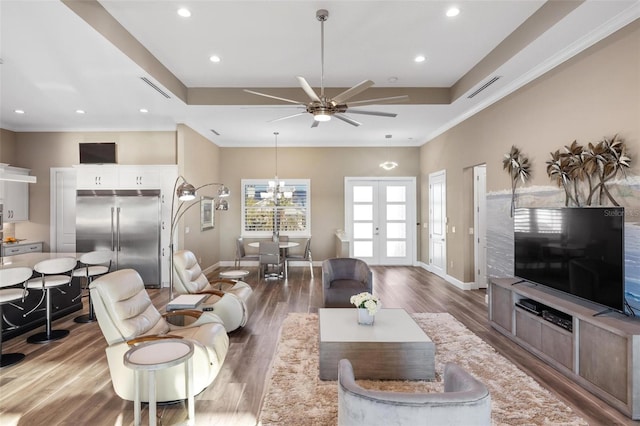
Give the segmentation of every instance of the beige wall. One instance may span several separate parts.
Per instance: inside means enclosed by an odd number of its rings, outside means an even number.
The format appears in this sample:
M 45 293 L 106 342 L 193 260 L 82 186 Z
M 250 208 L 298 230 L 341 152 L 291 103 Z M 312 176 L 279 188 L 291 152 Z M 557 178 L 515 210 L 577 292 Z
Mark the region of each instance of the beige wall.
M 516 144 L 533 162 L 533 177 L 529 185 L 550 185 L 545 163 L 551 151 L 559 149 L 577 139 L 583 145 L 618 133 L 626 142 L 633 160 L 632 174 L 639 174 L 640 157 L 640 19 L 497 103 L 465 121 L 423 146 L 420 153 L 423 190 L 422 201 L 422 221 L 428 221 L 428 204 L 427 183 L 429 173 L 444 169 L 447 174 L 447 211 L 450 227 L 455 226 L 459 232 L 448 234 L 447 258 L 454 261 L 454 266 L 448 265 L 448 274 L 461 281 L 472 281 L 473 252 L 468 250 L 472 241 L 465 229 L 473 204 L 472 186 L 468 184 L 468 167 L 483 163 L 487 163 L 487 192 L 510 189 L 510 177 L 502 168 L 502 158 Z M 422 230 L 422 261 L 428 264 L 428 230 Z
M 419 176 L 419 148 L 282 148 L 278 147 L 278 178 L 285 179 L 311 179 L 311 227 L 313 260 L 321 260 L 335 256 L 335 247 L 334 232 L 338 229 L 344 229 L 344 177 L 373 177 L 400 176 L 415 177 Z M 275 148 L 222 148 L 221 175 L 231 190 L 230 210 L 221 214 L 224 227 L 221 231 L 221 259 L 234 259 L 234 240 L 239 236 L 241 224 L 240 211 L 241 206 L 240 191 L 241 179 L 266 179 L 275 177 Z M 385 171 L 379 167 L 380 163 L 389 159 L 399 162 L 399 167 L 391 171 Z
M 180 174 L 190 183 L 196 187 L 210 183 L 221 182 L 220 173 L 220 148 L 187 126 L 180 124 L 177 128 L 177 155 Z M 189 208 L 183 217 L 176 232 L 178 239 L 177 248 L 185 248 L 193 252 L 199 260 L 201 267 L 207 268 L 220 262 L 220 232 L 226 225 L 229 212 L 219 211 L 215 212 L 215 229 L 201 231 L 200 224 L 200 203 L 189 202 L 184 205 Z M 198 196 L 216 196 L 218 186 L 206 186 L 197 191 Z M 184 232 L 189 228 L 189 233 Z M 230 259 L 234 258 L 232 253 Z
M 31 175 L 37 176 L 37 183 L 29 185 L 30 203 L 29 222 L 15 223 L 15 235 L 20 238 L 45 241 L 45 250 L 49 251 L 50 229 L 50 167 L 69 167 L 79 163 L 78 143 L 83 142 L 117 142 L 118 162 L 122 164 L 175 164 L 175 132 L 30 132 L 22 132 L 16 133 L 3 131 L 2 135 L 14 133 L 15 139 L 13 159 L 9 162 L 13 165 L 31 169 Z
M 4 129 L 0 129 L 0 163 L 10 164 L 16 166 L 20 166 L 15 163 L 15 133 Z

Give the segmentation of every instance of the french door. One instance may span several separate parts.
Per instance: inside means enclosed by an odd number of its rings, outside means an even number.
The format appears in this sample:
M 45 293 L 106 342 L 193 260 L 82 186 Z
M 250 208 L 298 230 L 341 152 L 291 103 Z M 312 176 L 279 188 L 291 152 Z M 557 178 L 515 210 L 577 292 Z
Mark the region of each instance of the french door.
M 345 178 L 345 224 L 347 234 L 351 237 L 351 241 L 349 253 L 351 257 L 362 259 L 371 265 L 413 265 L 416 251 L 415 225 L 416 221 L 416 211 L 415 178 Z

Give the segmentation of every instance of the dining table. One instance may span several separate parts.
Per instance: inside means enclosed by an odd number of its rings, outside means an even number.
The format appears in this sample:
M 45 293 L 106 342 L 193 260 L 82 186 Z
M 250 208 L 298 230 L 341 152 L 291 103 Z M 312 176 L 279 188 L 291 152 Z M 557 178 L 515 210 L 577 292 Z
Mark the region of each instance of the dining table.
M 25 298 L 3 306 L 1 322 L 3 340 L 20 335 L 45 324 L 45 312 L 44 305 L 30 314 L 24 315 L 40 303 L 42 296 L 42 291 L 30 289 Z M 52 318 L 57 319 L 83 308 L 82 297 L 78 297 L 81 291 L 81 285 L 79 277 L 74 277 L 69 286 L 63 286 L 51 292 L 52 304 Z M 28 267 L 33 269 L 36 264 L 44 260 L 63 257 L 72 257 L 78 260 L 83 253 L 43 252 L 35 252 L 9 256 L 5 256 L 0 259 L 0 269 L 19 267 Z

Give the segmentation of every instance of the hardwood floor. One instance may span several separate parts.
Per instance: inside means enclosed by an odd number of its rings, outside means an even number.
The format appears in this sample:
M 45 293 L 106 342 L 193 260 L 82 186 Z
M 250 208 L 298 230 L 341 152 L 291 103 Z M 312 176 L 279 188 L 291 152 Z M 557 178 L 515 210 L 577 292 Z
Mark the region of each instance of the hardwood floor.
M 26 336 L 42 330 L 38 329 L 3 343 L 3 352 L 25 352 L 28 356 L 22 363 L 0 370 L 0 425 L 128 425 L 133 423 L 133 403 L 121 400 L 112 389 L 104 350 L 106 344 L 97 324 L 78 324 L 72 321 L 79 311 L 55 322 L 53 328 L 64 328 L 72 331 L 68 337 L 59 341 L 40 345 L 26 343 Z M 230 348 L 222 370 L 212 385 L 196 397 L 196 424 L 219 425 L 254 425 L 258 417 L 270 364 L 278 339 L 280 324 L 289 312 L 316 312 L 322 305 L 321 270 L 315 267 L 315 278 L 311 278 L 308 268 L 292 268 L 287 282 L 258 280 L 255 268 L 247 280 L 252 286 L 258 303 L 246 327 L 230 333 Z M 592 425 L 639 425 L 572 382 L 492 329 L 488 324 L 484 290 L 462 291 L 420 268 L 406 267 L 374 267 L 374 291 L 381 299 L 385 307 L 403 307 L 409 312 L 448 312 L 569 405 Z M 180 404 L 157 407 L 163 424 L 174 424 L 184 418 L 185 412 Z M 169 300 L 168 289 L 148 290 L 155 305 L 161 309 Z M 143 422 L 148 422 L 146 405 L 143 410 Z

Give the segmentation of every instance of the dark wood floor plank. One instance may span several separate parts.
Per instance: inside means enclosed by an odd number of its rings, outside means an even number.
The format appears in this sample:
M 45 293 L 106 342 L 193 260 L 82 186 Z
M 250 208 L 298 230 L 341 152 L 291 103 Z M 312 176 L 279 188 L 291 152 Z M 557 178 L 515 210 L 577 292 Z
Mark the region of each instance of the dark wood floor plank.
M 38 424 L 59 425 L 130 425 L 133 421 L 133 404 L 118 397 L 112 389 L 104 351 L 106 344 L 97 324 L 77 324 L 72 321 L 78 312 L 55 322 L 55 328 L 67 328 L 72 332 L 64 340 L 42 345 L 26 344 L 26 337 L 41 330 L 11 339 L 3 344 L 3 352 L 21 351 L 27 354 L 27 359 L 20 364 L 0 370 L 0 423 L 25 425 Z M 315 277 L 311 278 L 308 267 L 291 268 L 288 281 L 259 280 L 256 270 L 252 268 L 248 281 L 254 289 L 255 306 L 248 324 L 243 328 L 230 333 L 230 349 L 221 371 L 213 384 L 196 397 L 198 424 L 217 425 L 252 425 L 256 422 L 263 398 L 270 367 L 277 345 L 281 323 L 290 312 L 315 313 L 322 305 L 321 268 L 314 268 Z M 382 300 L 384 308 L 401 307 L 410 312 L 449 312 L 504 356 L 568 404 L 593 425 L 639 425 L 566 378 L 544 363 L 489 327 L 484 290 L 463 291 L 421 268 L 374 266 L 374 291 Z M 186 417 L 181 405 L 165 405 L 158 410 L 164 424 L 177 423 Z M 168 289 L 148 290 L 155 305 L 161 310 L 169 300 Z M 148 410 L 144 407 L 143 422 L 147 422 Z

